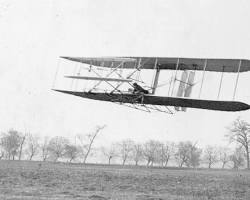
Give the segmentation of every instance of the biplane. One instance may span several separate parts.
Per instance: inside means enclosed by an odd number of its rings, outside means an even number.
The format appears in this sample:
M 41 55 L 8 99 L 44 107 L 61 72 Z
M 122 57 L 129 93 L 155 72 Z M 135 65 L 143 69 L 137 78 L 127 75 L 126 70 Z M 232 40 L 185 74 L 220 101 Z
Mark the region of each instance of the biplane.
M 91 75 L 85 75 L 80 71 L 70 74 L 64 75 L 64 78 L 74 81 L 82 81 L 91 82 L 92 86 L 88 89 L 72 90 L 53 89 L 53 90 L 64 93 L 90 99 L 111 102 L 120 104 L 150 112 L 153 111 L 159 111 L 173 114 L 176 111 L 186 111 L 187 108 L 204 109 L 222 111 L 241 111 L 250 109 L 250 105 L 235 100 L 235 97 L 240 73 L 250 71 L 250 60 L 242 59 L 211 59 L 189 58 L 159 57 L 61 57 L 62 59 L 79 64 L 86 67 Z M 219 90 L 220 92 L 224 73 L 236 73 L 236 78 L 233 90 L 233 95 L 232 100 L 219 100 L 203 99 L 200 97 L 206 72 L 222 73 L 220 81 Z M 164 95 L 158 95 L 157 90 L 161 87 L 158 80 L 162 71 L 171 71 L 172 75 L 168 84 L 168 89 Z M 194 80 L 196 72 L 201 72 L 202 76 L 198 98 L 191 98 L 192 91 L 195 84 Z M 149 71 L 148 76 L 151 76 L 151 84 L 146 84 L 144 80 L 138 75 L 141 71 Z M 99 87 L 104 84 L 106 85 L 102 91 Z M 181 76 L 177 79 L 177 72 L 181 72 Z M 101 73 L 105 70 L 105 74 Z

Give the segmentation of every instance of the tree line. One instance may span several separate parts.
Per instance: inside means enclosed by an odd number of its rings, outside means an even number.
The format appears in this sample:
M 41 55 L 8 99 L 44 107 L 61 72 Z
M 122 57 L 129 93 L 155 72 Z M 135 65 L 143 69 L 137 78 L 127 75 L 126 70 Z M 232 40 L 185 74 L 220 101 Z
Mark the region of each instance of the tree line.
M 138 143 L 130 139 L 125 139 L 107 146 L 94 148 L 93 145 L 97 137 L 106 126 L 98 126 L 91 133 L 82 135 L 77 135 L 73 144 L 70 140 L 61 136 L 40 138 L 34 134 L 28 133 L 22 133 L 13 129 L 1 134 L 0 143 L 1 150 L 0 159 L 15 160 L 32 160 L 36 158 L 43 161 L 54 161 L 79 162 L 86 163 L 88 158 L 98 153 L 104 159 L 106 164 L 113 164 L 114 159 L 122 165 L 131 164 L 136 165 L 157 166 L 166 167 L 170 165 L 172 166 L 193 168 L 204 167 L 211 168 L 215 167 L 240 169 L 245 167 L 249 170 L 250 127 L 250 123 L 238 118 L 227 128 L 228 132 L 225 136 L 230 143 L 234 143 L 233 147 L 221 147 L 209 145 L 204 148 L 200 148 L 197 142 L 187 141 L 183 141 L 176 143 L 168 141 L 163 142 L 155 140 L 149 140 L 143 143 Z
M 102 153 L 107 159 L 106 163 L 111 164 L 112 159 L 117 158 L 119 159 L 121 165 L 130 164 L 138 165 L 155 166 L 165 167 L 169 166 L 193 168 L 204 167 L 210 168 L 214 167 L 219 168 L 231 167 L 235 169 L 238 169 L 245 166 L 245 161 L 244 154 L 241 148 L 231 149 L 227 147 L 221 147 L 209 145 L 202 149 L 198 147 L 198 144 L 190 141 L 183 141 L 178 143 L 170 142 L 162 142 L 155 140 L 150 140 L 142 144 L 133 141 L 129 139 L 112 144 L 108 147 L 102 147 Z
M 48 160 L 56 162 L 60 159 L 68 159 L 69 162 L 71 162 L 80 156 L 85 164 L 89 156 L 93 147 L 93 143 L 97 136 L 105 126 L 97 126 L 95 130 L 89 134 L 81 135 L 76 136 L 78 143 L 77 145 L 72 143 L 69 139 L 61 136 L 57 136 L 50 138 L 46 136 L 42 139 L 36 135 L 29 133 L 23 133 L 13 129 L 1 134 L 0 143 L 1 148 L 0 159 L 16 160 L 20 160 L 24 159 L 28 160 L 32 160 L 35 156 L 40 158 L 40 160 L 44 161 L 48 161 Z

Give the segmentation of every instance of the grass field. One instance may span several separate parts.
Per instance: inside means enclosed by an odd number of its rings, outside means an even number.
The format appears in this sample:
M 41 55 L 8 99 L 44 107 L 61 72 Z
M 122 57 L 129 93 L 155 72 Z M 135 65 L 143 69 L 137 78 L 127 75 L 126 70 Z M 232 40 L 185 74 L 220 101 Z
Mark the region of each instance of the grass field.
M 97 165 L 85 165 L 77 164 L 30 162 L 25 161 L 0 161 L 0 199 L 88 199 L 92 200 L 121 199 L 125 200 L 130 199 L 148 200 L 161 199 L 230 199 L 239 199 L 250 200 L 250 171 L 212 170 L 194 170 L 172 169 L 166 169 L 139 167 L 129 167 Z

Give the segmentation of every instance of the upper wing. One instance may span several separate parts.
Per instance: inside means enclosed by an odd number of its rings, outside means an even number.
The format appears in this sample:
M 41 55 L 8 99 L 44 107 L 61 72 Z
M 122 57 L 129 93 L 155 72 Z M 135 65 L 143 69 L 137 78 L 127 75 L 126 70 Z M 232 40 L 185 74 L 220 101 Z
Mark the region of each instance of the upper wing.
M 240 111 L 250 109 L 250 105 L 241 102 L 235 101 L 215 101 L 209 100 L 191 99 L 187 98 L 169 97 L 156 96 L 148 95 L 144 95 L 143 101 L 143 105 L 144 104 L 158 105 L 165 106 L 186 107 L 193 108 L 213 110 L 224 111 Z M 132 94 L 102 93 L 98 93 L 80 92 L 60 90 L 54 90 L 56 91 L 68 94 L 79 96 L 85 98 L 93 99 L 96 100 L 116 102 L 127 103 L 136 103 L 141 104 L 141 99 L 137 97 L 139 96 L 137 95 Z
M 242 59 L 212 59 L 190 58 L 185 58 L 163 57 L 91 57 L 62 57 L 62 58 L 91 65 L 105 67 L 116 67 L 122 63 L 123 63 L 122 67 L 128 69 L 137 67 L 140 62 L 140 69 L 154 69 L 156 61 L 157 59 L 157 68 L 163 70 L 175 70 L 179 60 L 178 70 L 204 70 L 204 67 L 206 64 L 205 71 L 224 72 L 235 72 L 233 73 L 240 72 L 250 71 L 250 60 Z M 241 63 L 240 70 L 239 67 L 240 62 Z

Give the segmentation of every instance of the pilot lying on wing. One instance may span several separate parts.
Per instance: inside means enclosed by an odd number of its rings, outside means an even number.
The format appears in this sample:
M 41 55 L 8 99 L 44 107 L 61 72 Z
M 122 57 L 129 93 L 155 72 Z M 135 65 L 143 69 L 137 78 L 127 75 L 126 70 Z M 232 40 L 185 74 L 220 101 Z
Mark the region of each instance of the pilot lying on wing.
M 134 91 L 133 89 L 133 94 L 149 94 L 149 92 L 150 91 L 146 90 L 136 83 L 133 83 Z

